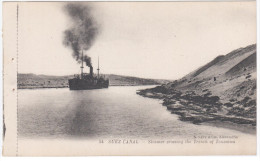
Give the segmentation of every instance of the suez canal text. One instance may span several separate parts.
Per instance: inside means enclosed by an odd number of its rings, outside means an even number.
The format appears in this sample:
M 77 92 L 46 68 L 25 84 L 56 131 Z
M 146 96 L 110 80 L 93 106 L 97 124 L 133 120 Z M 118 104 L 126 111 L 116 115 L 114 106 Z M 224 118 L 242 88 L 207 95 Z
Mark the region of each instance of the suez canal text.
M 181 140 L 166 140 L 168 141 L 162 140 L 148 140 L 147 144 L 188 144 L 192 143 L 196 144 L 201 143 L 212 143 L 210 144 L 217 143 L 215 144 L 222 143 L 236 143 L 236 139 L 238 139 L 238 136 L 194 136 L 194 138 L 190 140 L 189 139 Z M 135 139 L 110 139 L 106 140 L 100 139 L 98 142 L 101 144 L 105 143 L 108 144 L 138 144 L 141 142 L 139 141 Z M 141 140 L 142 144 L 143 142 Z
M 130 139 L 111 139 L 109 140 L 99 140 L 99 143 L 103 144 L 101 143 L 115 144 L 138 144 L 139 143 L 138 140 Z

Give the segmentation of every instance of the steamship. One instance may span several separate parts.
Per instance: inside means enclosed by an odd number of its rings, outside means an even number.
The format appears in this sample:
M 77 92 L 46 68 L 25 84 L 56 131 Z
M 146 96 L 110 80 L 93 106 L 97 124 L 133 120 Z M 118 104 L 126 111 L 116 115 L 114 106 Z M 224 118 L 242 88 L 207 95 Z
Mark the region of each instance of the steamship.
M 99 61 L 98 59 L 98 64 L 97 75 L 94 75 L 93 71 L 93 67 L 91 65 L 89 66 L 90 70 L 89 74 L 85 73 L 83 73 L 83 51 L 82 54 L 81 68 L 81 72 L 80 76 L 79 74 L 74 75 L 74 77 L 73 79 L 69 79 L 69 86 L 70 90 L 84 90 L 95 89 L 108 88 L 109 84 L 109 80 L 105 78 L 105 76 L 100 75 L 99 72 Z

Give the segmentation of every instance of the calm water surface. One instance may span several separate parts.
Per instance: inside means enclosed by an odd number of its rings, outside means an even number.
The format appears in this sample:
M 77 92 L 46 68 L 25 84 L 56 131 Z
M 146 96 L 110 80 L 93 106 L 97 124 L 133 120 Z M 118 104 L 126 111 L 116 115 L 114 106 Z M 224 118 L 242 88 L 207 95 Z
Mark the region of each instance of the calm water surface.
M 110 87 L 107 89 L 72 91 L 68 89 L 46 89 L 24 90 L 18 90 L 19 137 L 26 138 L 31 138 L 35 137 L 40 138 L 85 138 L 89 139 L 100 138 L 137 138 L 141 139 L 148 138 L 191 138 L 195 135 L 248 135 L 237 131 L 203 125 L 196 125 L 186 122 L 179 121 L 177 115 L 173 115 L 162 106 L 160 100 L 145 98 L 136 94 L 137 89 L 150 88 L 147 86 L 137 86 L 133 87 Z

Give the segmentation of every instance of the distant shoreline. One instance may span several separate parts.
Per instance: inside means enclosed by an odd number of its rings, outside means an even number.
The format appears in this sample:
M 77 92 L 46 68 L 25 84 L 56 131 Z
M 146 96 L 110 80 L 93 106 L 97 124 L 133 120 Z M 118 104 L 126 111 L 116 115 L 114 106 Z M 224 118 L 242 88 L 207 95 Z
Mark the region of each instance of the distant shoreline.
M 18 89 L 30 89 L 51 88 L 68 88 L 69 86 L 68 80 L 75 78 L 72 76 L 50 76 L 46 75 L 26 74 L 18 74 L 17 85 L 18 85 Z M 110 86 L 133 86 L 154 85 L 159 85 L 164 84 L 170 82 L 169 80 L 155 79 L 148 79 L 135 77 L 123 76 L 111 74 L 109 75 L 105 75 L 105 77 L 110 80 L 109 81 Z
M 69 88 L 69 86 L 54 86 L 46 87 L 42 86 L 32 87 L 34 86 L 28 87 L 29 86 L 25 87 L 19 87 L 17 88 L 21 90 L 24 89 L 45 89 L 60 88 Z M 131 85 L 108 85 L 113 87 L 118 86 L 122 86 L 120 87 L 127 86 L 149 86 L 156 85 L 154 86 L 159 85 L 161 84 L 150 84 L 140 85 L 142 84 L 135 85 L 129 84 Z

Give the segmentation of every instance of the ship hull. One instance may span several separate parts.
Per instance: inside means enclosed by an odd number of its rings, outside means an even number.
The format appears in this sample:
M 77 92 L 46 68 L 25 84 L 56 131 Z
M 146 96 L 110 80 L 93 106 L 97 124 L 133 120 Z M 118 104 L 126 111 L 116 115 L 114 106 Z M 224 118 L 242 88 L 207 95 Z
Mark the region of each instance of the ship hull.
M 102 82 L 90 82 L 85 80 L 79 79 L 73 79 L 69 80 L 69 86 L 70 90 L 88 90 L 95 89 L 108 88 L 109 84 L 109 82 L 108 81 Z

